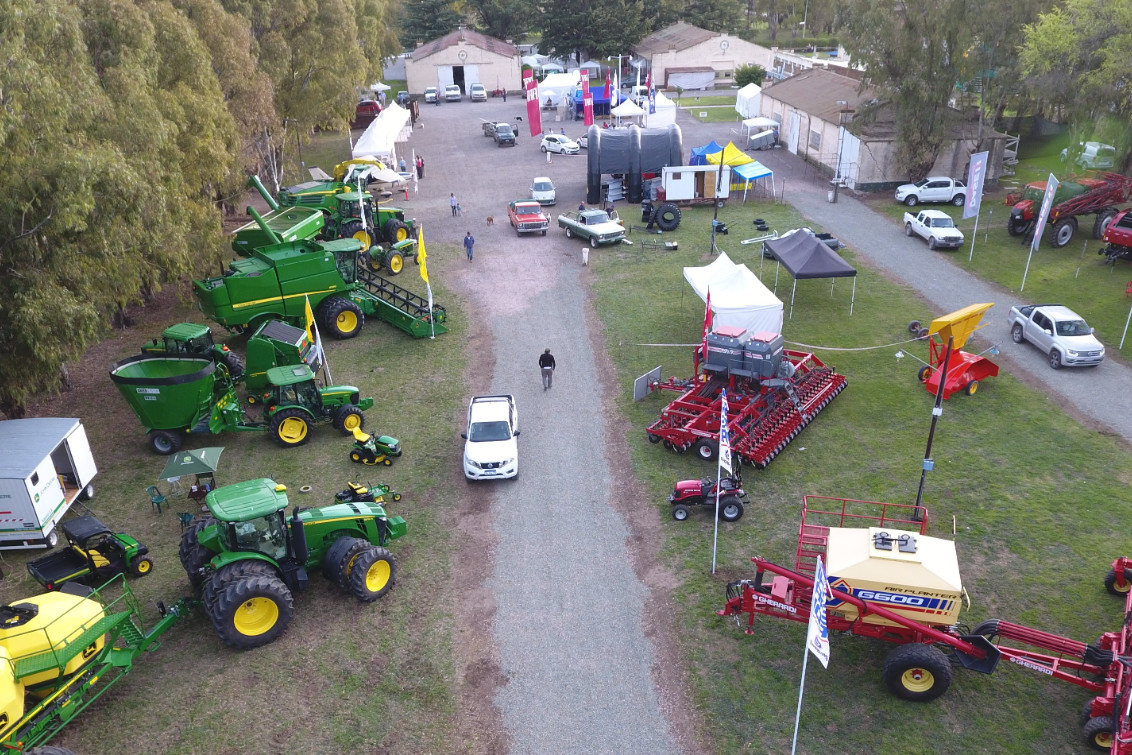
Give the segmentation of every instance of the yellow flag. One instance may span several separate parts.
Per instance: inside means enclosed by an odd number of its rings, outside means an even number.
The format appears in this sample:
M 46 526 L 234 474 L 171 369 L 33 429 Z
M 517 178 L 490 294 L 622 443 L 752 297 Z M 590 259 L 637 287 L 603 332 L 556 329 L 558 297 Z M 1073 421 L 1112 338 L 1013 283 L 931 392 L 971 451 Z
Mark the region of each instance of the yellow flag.
M 314 335 L 312 333 L 312 325 L 314 321 L 314 317 L 309 300 L 309 297 L 305 297 L 305 329 L 306 335 L 312 345 L 315 341 Z
M 422 280 L 428 284 L 429 282 L 426 263 L 427 256 L 423 239 L 423 228 L 418 228 L 418 248 L 416 260 L 419 266 Z

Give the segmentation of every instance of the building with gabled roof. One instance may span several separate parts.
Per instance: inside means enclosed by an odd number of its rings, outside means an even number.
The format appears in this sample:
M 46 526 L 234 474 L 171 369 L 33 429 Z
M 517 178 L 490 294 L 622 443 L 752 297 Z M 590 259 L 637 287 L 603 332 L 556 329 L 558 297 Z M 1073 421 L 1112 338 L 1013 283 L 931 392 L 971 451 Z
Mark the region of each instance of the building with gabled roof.
M 412 95 L 420 96 L 427 87 L 434 86 L 440 89 L 453 84 L 459 86 L 466 97 L 471 84 L 480 83 L 490 92 L 500 89 L 518 93 L 522 86 L 520 49 L 513 44 L 472 30 L 461 28 L 442 37 L 420 45 L 408 54 L 405 63 L 406 86 Z
M 734 70 L 742 65 L 757 64 L 770 71 L 773 58 L 770 50 L 729 34 L 709 31 L 681 21 L 647 36 L 630 49 L 634 54 L 646 60 L 656 86 L 672 89 L 678 87 L 684 90 L 708 89 L 718 86 L 730 87 L 734 82 Z

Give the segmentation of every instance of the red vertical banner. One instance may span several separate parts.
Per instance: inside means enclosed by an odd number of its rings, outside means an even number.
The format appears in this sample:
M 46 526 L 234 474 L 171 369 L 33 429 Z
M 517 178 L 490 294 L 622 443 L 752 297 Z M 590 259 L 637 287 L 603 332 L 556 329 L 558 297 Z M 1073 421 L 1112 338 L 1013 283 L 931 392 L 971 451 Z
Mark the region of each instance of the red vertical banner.
M 581 82 L 584 119 L 584 123 L 587 127 L 593 125 L 594 121 L 593 112 L 593 96 L 590 89 L 588 78 L 583 77 Z
M 527 113 L 530 129 L 530 135 L 533 137 L 538 135 L 542 130 L 541 124 L 540 107 L 537 83 L 533 77 L 526 80 L 526 99 Z
M 611 95 L 611 88 L 610 75 L 608 69 L 604 87 L 604 93 L 603 98 L 609 102 Z

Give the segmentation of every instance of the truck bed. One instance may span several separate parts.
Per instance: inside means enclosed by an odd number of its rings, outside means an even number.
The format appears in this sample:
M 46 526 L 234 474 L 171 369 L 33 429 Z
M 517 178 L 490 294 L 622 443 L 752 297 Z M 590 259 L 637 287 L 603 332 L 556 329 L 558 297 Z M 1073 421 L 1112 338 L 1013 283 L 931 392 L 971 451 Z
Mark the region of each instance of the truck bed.
M 58 584 L 77 573 L 87 571 L 89 567 L 88 562 L 72 547 L 66 547 L 50 553 L 40 558 L 27 562 L 27 569 L 29 573 L 36 581 L 45 586 L 49 584 Z

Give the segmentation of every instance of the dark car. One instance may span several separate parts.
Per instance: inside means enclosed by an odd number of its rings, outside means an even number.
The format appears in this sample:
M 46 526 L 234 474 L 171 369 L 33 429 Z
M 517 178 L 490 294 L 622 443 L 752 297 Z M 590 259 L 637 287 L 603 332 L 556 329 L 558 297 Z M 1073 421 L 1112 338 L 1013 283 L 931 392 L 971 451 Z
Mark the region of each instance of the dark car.
M 410 93 L 404 90 L 399 90 L 396 96 L 396 100 L 397 104 L 403 107 L 407 107 L 411 99 Z
M 351 124 L 351 128 L 363 128 L 369 125 L 380 113 L 382 108 L 379 102 L 372 100 L 362 100 L 356 106 L 354 119 Z

